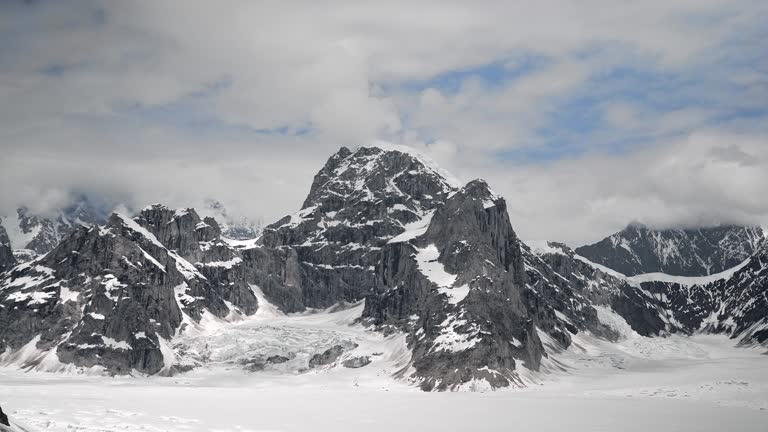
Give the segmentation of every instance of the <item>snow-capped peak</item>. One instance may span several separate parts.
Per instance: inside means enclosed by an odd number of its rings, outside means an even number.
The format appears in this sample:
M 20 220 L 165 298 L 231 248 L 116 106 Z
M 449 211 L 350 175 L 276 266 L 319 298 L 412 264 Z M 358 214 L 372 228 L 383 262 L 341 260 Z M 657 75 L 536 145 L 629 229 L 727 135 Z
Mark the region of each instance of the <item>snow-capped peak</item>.
M 232 214 L 221 202 L 215 199 L 210 198 L 205 200 L 204 205 L 198 209 L 198 214 L 202 217 L 211 217 L 215 219 L 221 228 L 222 236 L 226 238 L 238 241 L 243 241 L 255 239 L 259 236 L 263 227 L 263 222 L 245 216 Z
M 377 140 L 367 147 L 374 148 L 378 148 L 384 151 L 391 152 L 398 152 L 410 155 L 424 165 L 424 166 L 437 173 L 445 179 L 448 184 L 454 188 L 458 188 L 462 187 L 463 183 L 451 173 L 438 165 L 433 159 L 414 148 L 409 146 Z

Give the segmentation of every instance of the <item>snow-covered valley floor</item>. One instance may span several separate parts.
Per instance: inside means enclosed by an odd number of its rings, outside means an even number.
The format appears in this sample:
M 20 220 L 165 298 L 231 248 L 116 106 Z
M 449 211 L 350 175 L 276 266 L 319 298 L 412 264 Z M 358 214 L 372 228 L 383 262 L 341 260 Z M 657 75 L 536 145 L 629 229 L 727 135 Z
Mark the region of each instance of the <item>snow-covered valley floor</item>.
M 192 331 L 177 341 L 177 347 L 194 354 L 204 366 L 174 377 L 129 378 L 25 372 L 11 366 L 0 368 L 0 404 L 16 422 L 41 431 L 337 431 L 341 430 L 498 431 L 529 429 L 540 431 L 723 431 L 768 431 L 768 357 L 758 348 L 734 348 L 731 340 L 718 336 L 642 338 L 615 323 L 625 338 L 618 344 L 578 335 L 572 348 L 545 361 L 547 372 L 527 375 L 529 388 L 491 392 L 424 393 L 390 376 L 408 364 L 409 356 L 402 335 L 385 336 L 368 331 L 358 325 L 350 325 L 361 312 L 362 304 L 339 312 L 287 317 L 265 307 L 254 317 L 235 324 L 209 323 L 203 331 Z M 345 356 L 370 356 L 372 363 L 357 370 L 340 367 L 304 369 L 309 357 L 333 345 L 350 341 L 359 345 Z M 250 359 L 283 353 L 289 360 L 257 372 L 246 371 Z M 602 311 L 601 319 L 613 319 L 609 311 Z

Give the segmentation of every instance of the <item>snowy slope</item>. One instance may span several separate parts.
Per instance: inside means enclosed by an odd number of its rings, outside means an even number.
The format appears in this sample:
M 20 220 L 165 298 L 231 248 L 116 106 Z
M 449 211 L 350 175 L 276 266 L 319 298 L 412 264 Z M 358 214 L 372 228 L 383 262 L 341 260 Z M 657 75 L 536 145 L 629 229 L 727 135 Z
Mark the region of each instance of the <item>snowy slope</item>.
M 673 283 L 685 286 L 704 285 L 731 278 L 736 272 L 746 266 L 750 262 L 749 258 L 737 265 L 722 272 L 706 276 L 677 276 L 659 272 L 640 274 L 632 276 L 628 276 L 616 271 L 601 264 L 595 263 L 580 255 L 577 254 L 573 257 L 579 260 L 615 277 L 625 280 L 633 286 L 639 286 L 644 282 L 664 282 Z M 545 250 L 547 249 L 535 249 L 540 253 L 550 253 L 556 249 Z
M 537 384 L 521 390 L 488 393 L 428 394 L 414 391 L 364 368 L 295 375 L 238 372 L 215 368 L 172 378 L 127 378 L 56 376 L 0 370 L 0 402 L 14 421 L 39 430 L 56 431 L 233 431 L 331 431 L 363 429 L 369 431 L 411 430 L 417 426 L 420 431 L 473 430 L 493 431 L 512 430 L 520 424 L 535 424 L 538 432 L 561 432 L 565 421 L 570 431 L 619 430 L 623 431 L 672 430 L 684 432 L 720 432 L 724 424 L 735 431 L 763 431 L 768 407 L 768 376 L 763 373 L 765 358 L 758 350 L 734 349 L 725 337 L 645 338 L 629 334 L 615 344 L 588 337 L 578 339 L 572 348 L 553 359 L 550 372 L 534 377 Z

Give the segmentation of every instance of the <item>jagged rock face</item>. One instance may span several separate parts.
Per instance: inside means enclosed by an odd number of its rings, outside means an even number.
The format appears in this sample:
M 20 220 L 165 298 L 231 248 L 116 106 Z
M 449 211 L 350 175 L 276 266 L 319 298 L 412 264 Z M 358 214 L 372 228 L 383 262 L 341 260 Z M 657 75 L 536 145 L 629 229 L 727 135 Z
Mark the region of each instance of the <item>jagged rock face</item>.
M 633 275 L 657 272 L 683 276 L 700 276 L 718 273 L 738 265 L 754 253 L 763 235 L 762 228 L 724 225 L 710 228 L 653 230 L 641 225 L 635 224 L 595 244 L 577 248 L 575 252 L 594 262 L 608 267 L 626 275 Z
M 749 262 L 731 277 L 715 283 L 710 289 L 715 291 L 722 292 L 724 301 L 714 309 L 717 314 L 717 324 L 713 324 L 705 320 L 705 329 L 714 332 L 725 332 L 733 338 L 739 338 L 745 344 L 757 343 L 764 344 L 768 341 L 768 241 L 763 241 L 757 253 L 753 255 Z
M 641 286 L 629 284 L 624 276 L 607 273 L 597 268 L 592 264 L 584 261 L 571 249 L 562 243 L 550 242 L 532 242 L 530 247 L 526 247 L 530 254 L 525 255 L 530 283 L 536 283 L 535 292 L 545 297 L 565 322 L 568 333 L 549 333 L 562 344 L 562 338 L 569 338 L 569 333 L 575 333 L 577 329 L 585 328 L 594 334 L 610 340 L 615 340 L 619 336 L 614 330 L 600 322 L 594 306 L 608 307 L 625 319 L 633 330 L 642 336 L 657 336 L 680 330 L 666 322 L 661 309 Z M 542 319 L 538 324 L 545 329 L 546 320 Z
M 220 239 L 221 231 L 216 221 L 211 218 L 201 220 L 195 211 L 189 208 L 176 210 L 172 210 L 162 205 L 157 204 L 145 208 L 136 218 L 136 222 L 149 231 L 166 247 L 191 261 L 196 262 L 202 259 L 203 251 L 202 244 Z
M 214 221 L 200 221 L 194 211 L 179 212 L 156 206 L 144 210 L 135 220 L 114 213 L 105 227 L 79 227 L 48 254 L 12 269 L 4 275 L 0 292 L 0 351 L 15 350 L 27 345 L 49 354 L 37 361 L 53 358 L 63 363 L 84 367 L 100 366 L 112 373 L 127 373 L 133 370 L 149 374 L 171 370 L 163 351 L 168 349 L 168 341 L 187 323 L 199 321 L 206 312 L 222 319 L 232 312 L 253 313 L 257 307 L 257 300 L 245 281 L 245 268 L 238 265 L 243 259 L 217 237 L 218 229 Z M 190 257 L 200 258 L 197 267 L 180 255 L 182 250 Z M 167 244 L 163 244 L 150 229 L 158 233 Z M 232 257 L 227 261 L 218 261 L 223 257 Z
M 302 288 L 302 268 L 299 263 L 298 255 L 295 249 L 289 247 L 269 248 L 262 245 L 252 247 L 242 248 L 241 253 L 248 272 L 248 277 L 254 284 L 258 285 L 273 304 L 278 305 L 283 311 L 288 312 L 300 311 L 305 309 L 305 294 Z
M 287 302 L 278 302 L 287 311 L 301 310 L 305 307 L 328 307 L 340 301 L 357 301 L 369 294 L 375 282 L 375 269 L 380 261 L 382 247 L 391 239 L 405 231 L 406 227 L 423 219 L 455 190 L 455 186 L 427 162 L 404 151 L 389 151 L 378 148 L 361 148 L 353 152 L 343 147 L 326 164 L 315 177 L 309 194 L 301 210 L 295 215 L 286 217 L 264 229 L 260 244 L 268 249 L 290 249 L 295 252 L 298 268 L 288 268 L 292 289 L 300 295 Z M 290 267 L 294 266 L 290 252 L 288 258 Z M 269 294 L 269 288 L 261 287 Z
M 169 339 L 181 322 L 182 316 L 174 297 L 173 278 L 181 279 L 181 275 L 170 269 L 170 273 L 152 257 L 145 255 L 142 248 L 129 239 L 108 229 L 92 228 L 80 228 L 46 256 L 13 269 L 3 282 L 2 303 L 0 310 L 2 348 L 18 349 L 29 343 L 39 350 L 53 350 L 60 361 L 86 367 L 100 365 L 116 373 L 125 373 L 132 369 L 153 374 L 163 367 L 163 359 L 158 336 Z
M 14 256 L 12 251 L 11 244 L 6 231 L 2 225 L 0 225 L 0 273 L 16 265 L 16 260 Z
M 752 257 L 741 267 L 712 282 L 697 282 L 700 278 L 692 278 L 684 282 L 673 282 L 657 281 L 640 282 L 607 274 L 580 260 L 566 246 L 552 243 L 547 251 L 540 251 L 539 255 L 561 274 L 570 274 L 571 278 L 582 279 L 593 287 L 585 291 L 592 304 L 609 306 L 627 321 L 634 331 L 643 336 L 658 336 L 673 333 L 692 334 L 698 332 L 708 332 L 728 335 L 743 344 L 765 343 L 768 339 L 768 244 L 764 239 Z
M 58 211 L 54 216 L 46 217 L 34 214 L 25 207 L 20 207 L 14 216 L 2 218 L 2 223 L 8 232 L 12 249 L 21 251 L 17 255 L 17 260 L 31 260 L 37 255 L 41 255 L 50 251 L 64 238 L 80 226 L 90 226 L 106 223 L 107 212 L 90 201 L 86 197 L 82 196 L 74 200 L 72 204 Z
M 563 347 L 567 347 L 571 341 L 571 335 L 586 329 L 597 335 L 612 339 L 616 337 L 615 333 L 600 322 L 593 305 L 607 305 L 623 283 L 575 259 L 573 251 L 563 244 L 550 243 L 555 247 L 555 251 L 540 252 L 522 244 L 521 248 L 524 256 L 527 279 L 525 297 L 527 307 L 535 318 L 537 325 Z
M 448 197 L 443 205 L 436 209 L 426 229 L 392 240 L 382 247 L 382 260 L 377 270 L 376 293 L 368 297 L 363 315 L 377 326 L 391 326 L 409 332 L 409 343 L 413 352 L 414 377 L 425 390 L 449 390 L 479 380 L 485 380 L 494 387 L 504 387 L 520 380 L 515 370 L 521 366 L 538 371 L 542 356 L 546 355 L 537 329 L 540 328 L 561 342 L 564 349 L 570 342 L 564 321 L 557 317 L 548 297 L 538 291 L 540 283 L 530 284 L 524 251 L 509 222 L 505 201 L 491 192 L 485 182 L 475 180 Z
M 31 236 L 31 240 L 23 246 L 19 245 L 20 248 L 31 250 L 39 254 L 43 254 L 53 249 L 59 241 L 59 236 L 55 225 L 52 220 L 29 214 L 28 208 L 19 208 L 17 211 L 19 224 L 18 225 L 22 233 Z
M 10 423 L 8 418 L 6 414 L 3 411 L 1 406 L 0 409 L 0 425 L 9 426 L 10 426 Z
M 154 235 L 161 245 L 181 257 L 186 261 L 194 264 L 193 271 L 197 271 L 206 282 L 203 295 L 192 295 L 205 298 L 209 304 L 202 305 L 202 309 L 207 309 L 217 316 L 225 316 L 231 308 L 225 302 L 231 303 L 249 315 L 256 311 L 257 303 L 254 294 L 248 285 L 247 270 L 241 254 L 221 239 L 221 231 L 216 221 L 208 216 L 202 220 L 192 208 L 173 210 L 161 205 L 154 205 L 146 208 L 135 218 L 135 222 Z M 188 314 L 197 321 L 200 317 L 198 309 L 191 309 Z
M 734 272 L 730 277 L 706 284 L 685 284 L 665 282 L 645 282 L 640 284 L 644 291 L 650 294 L 647 300 L 656 304 L 660 312 L 661 318 L 674 330 L 690 334 L 699 331 L 726 334 L 746 345 L 758 343 L 762 344 L 768 341 L 768 242 L 764 241 L 762 245 L 743 267 Z

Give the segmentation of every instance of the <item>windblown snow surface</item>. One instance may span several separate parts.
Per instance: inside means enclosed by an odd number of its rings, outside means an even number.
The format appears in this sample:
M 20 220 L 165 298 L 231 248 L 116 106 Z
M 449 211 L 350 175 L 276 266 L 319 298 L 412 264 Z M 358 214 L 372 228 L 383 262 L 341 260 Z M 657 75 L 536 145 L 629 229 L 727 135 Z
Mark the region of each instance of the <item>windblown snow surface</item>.
M 527 387 L 493 392 L 477 383 L 458 393 L 425 393 L 392 376 L 409 366 L 410 355 L 403 335 L 384 336 L 355 323 L 364 305 L 360 304 L 287 317 L 266 302 L 257 288 L 261 307 L 257 315 L 232 323 L 210 319 L 173 340 L 174 354 L 197 363 L 195 370 L 171 377 L 108 377 L 71 372 L 58 374 L 20 370 L 10 362 L 0 369 L 0 406 L 25 430 L 54 431 L 234 431 L 459 431 L 506 431 L 517 429 L 544 431 L 723 431 L 765 431 L 768 424 L 768 358 L 760 348 L 733 348 L 733 342 L 725 337 L 702 335 L 692 337 L 644 338 L 631 331 L 624 320 L 607 308 L 599 309 L 599 318 L 622 334 L 620 343 L 609 343 L 580 333 L 569 350 L 546 358 L 542 373 L 522 373 Z M 344 353 L 336 365 L 307 369 L 308 358 L 332 346 L 354 342 L 358 347 Z M 252 373 L 246 368 L 254 357 L 281 355 L 289 359 Z M 370 356 L 371 364 L 357 369 L 343 368 L 340 361 L 353 356 Z M 543 343 L 552 344 L 542 332 Z

